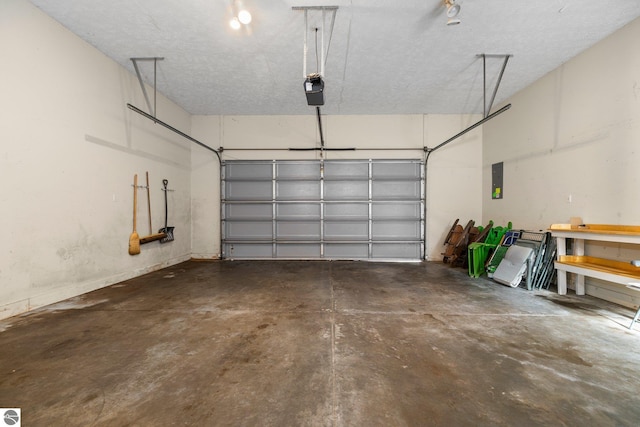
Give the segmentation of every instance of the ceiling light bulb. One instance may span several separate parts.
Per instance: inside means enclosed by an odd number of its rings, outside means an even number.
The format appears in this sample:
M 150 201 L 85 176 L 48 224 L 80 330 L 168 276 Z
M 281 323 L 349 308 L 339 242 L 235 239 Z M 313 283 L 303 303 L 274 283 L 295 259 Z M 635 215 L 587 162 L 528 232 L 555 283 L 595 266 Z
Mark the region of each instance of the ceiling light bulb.
M 451 3 L 447 8 L 447 16 L 450 18 L 457 16 L 460 11 L 460 5 L 453 3 Z
M 240 22 L 237 17 L 235 17 L 231 19 L 229 24 L 232 29 L 236 30 L 240 29 L 241 25 Z
M 238 14 L 238 18 L 239 22 L 245 25 L 249 24 L 252 20 L 252 17 L 249 11 L 242 9 Z
M 457 25 L 461 23 L 460 19 L 454 18 L 452 19 L 448 19 L 447 24 L 449 26 Z

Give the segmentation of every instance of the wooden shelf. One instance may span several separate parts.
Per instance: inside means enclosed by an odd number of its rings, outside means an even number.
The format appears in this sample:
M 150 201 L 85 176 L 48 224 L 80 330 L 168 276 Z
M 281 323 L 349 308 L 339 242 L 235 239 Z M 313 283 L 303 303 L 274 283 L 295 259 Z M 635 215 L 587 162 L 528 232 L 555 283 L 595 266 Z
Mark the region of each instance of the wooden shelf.
M 554 224 L 548 229 L 557 241 L 557 258 L 554 264 L 558 274 L 558 294 L 566 294 L 566 273 L 576 273 L 576 295 L 584 295 L 585 291 L 584 276 L 591 277 L 610 282 L 626 285 L 635 281 L 640 281 L 640 267 L 635 267 L 628 262 L 585 256 L 584 251 L 585 241 L 597 241 L 636 244 L 640 245 L 640 226 L 632 225 L 584 224 L 579 225 L 561 224 Z M 566 239 L 574 239 L 573 255 L 566 255 Z
M 575 226 L 568 224 L 554 224 L 548 229 L 553 235 L 559 237 L 615 242 L 626 243 L 635 243 L 640 244 L 640 226 L 629 225 L 586 224 Z
M 640 281 L 640 268 L 634 266 L 629 263 L 600 258 L 585 256 L 561 255 L 555 264 L 557 269 L 562 269 L 565 271 L 583 275 L 626 285 L 632 280 Z
M 619 225 L 597 224 L 583 224 L 579 225 L 563 224 L 553 224 L 549 230 L 552 231 L 567 231 L 589 233 L 621 234 L 640 234 L 640 226 L 632 225 Z

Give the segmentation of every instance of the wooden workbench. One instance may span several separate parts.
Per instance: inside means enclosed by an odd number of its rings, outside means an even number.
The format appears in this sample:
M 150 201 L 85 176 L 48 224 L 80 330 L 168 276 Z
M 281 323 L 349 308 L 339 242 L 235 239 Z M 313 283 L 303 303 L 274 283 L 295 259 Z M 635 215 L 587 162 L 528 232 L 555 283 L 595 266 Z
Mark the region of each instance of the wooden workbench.
M 576 273 L 576 295 L 585 295 L 585 276 L 625 285 L 635 282 L 640 282 L 640 267 L 636 267 L 627 262 L 587 256 L 584 253 L 585 241 L 596 241 L 635 244 L 640 245 L 640 226 L 622 225 L 590 224 L 573 225 L 567 224 L 554 224 L 548 229 L 557 242 L 557 258 L 554 264 L 557 272 L 558 294 L 566 294 L 567 288 L 566 272 Z M 573 239 L 573 255 L 566 255 L 566 239 Z

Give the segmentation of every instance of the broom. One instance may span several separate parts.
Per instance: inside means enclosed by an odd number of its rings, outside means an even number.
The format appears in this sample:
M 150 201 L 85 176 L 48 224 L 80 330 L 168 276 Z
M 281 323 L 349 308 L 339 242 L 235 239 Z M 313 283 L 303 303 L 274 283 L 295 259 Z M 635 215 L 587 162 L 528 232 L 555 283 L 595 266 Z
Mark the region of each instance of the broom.
M 134 176 L 134 187 L 133 210 L 133 231 L 130 236 L 129 243 L 129 255 L 135 255 L 140 254 L 140 239 L 138 234 L 136 230 L 136 223 L 137 201 L 137 173 Z
M 150 234 L 146 236 L 140 238 L 140 244 L 144 244 L 155 241 L 163 239 L 167 236 L 164 232 L 154 233 L 153 232 L 151 220 L 151 211 L 150 196 L 149 179 L 149 175 L 147 171 L 146 175 L 147 189 L 147 199 L 149 220 L 149 224 Z

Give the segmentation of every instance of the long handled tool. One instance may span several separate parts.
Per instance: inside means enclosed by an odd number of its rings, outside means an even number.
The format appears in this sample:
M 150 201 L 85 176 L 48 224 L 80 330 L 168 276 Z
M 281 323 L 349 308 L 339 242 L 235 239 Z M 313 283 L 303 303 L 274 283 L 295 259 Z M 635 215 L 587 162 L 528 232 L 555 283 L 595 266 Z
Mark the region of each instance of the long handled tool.
M 130 236 L 129 243 L 129 249 L 128 251 L 130 255 L 136 255 L 140 253 L 140 239 L 138 234 L 136 230 L 136 223 L 137 201 L 137 173 L 134 176 L 134 183 L 133 212 L 133 231 Z
M 148 171 L 146 174 L 147 186 L 146 184 L 147 191 L 148 213 L 149 221 L 150 235 L 140 238 L 140 243 L 143 244 L 162 239 L 166 237 L 166 233 L 159 233 L 153 234 L 151 220 L 151 208 L 150 197 L 149 178 Z
M 167 227 L 168 219 L 168 199 L 167 195 L 168 189 L 167 190 L 168 183 L 168 179 L 163 179 L 163 188 L 165 199 L 165 226 L 158 231 L 161 233 L 166 233 L 166 237 L 162 238 L 159 243 L 164 243 L 169 242 L 174 240 L 173 231 L 175 227 Z
M 152 235 L 153 233 L 152 223 L 151 214 L 150 192 L 149 179 L 149 174 L 147 170 L 146 175 L 146 187 L 147 197 L 148 213 L 149 231 L 149 235 Z

